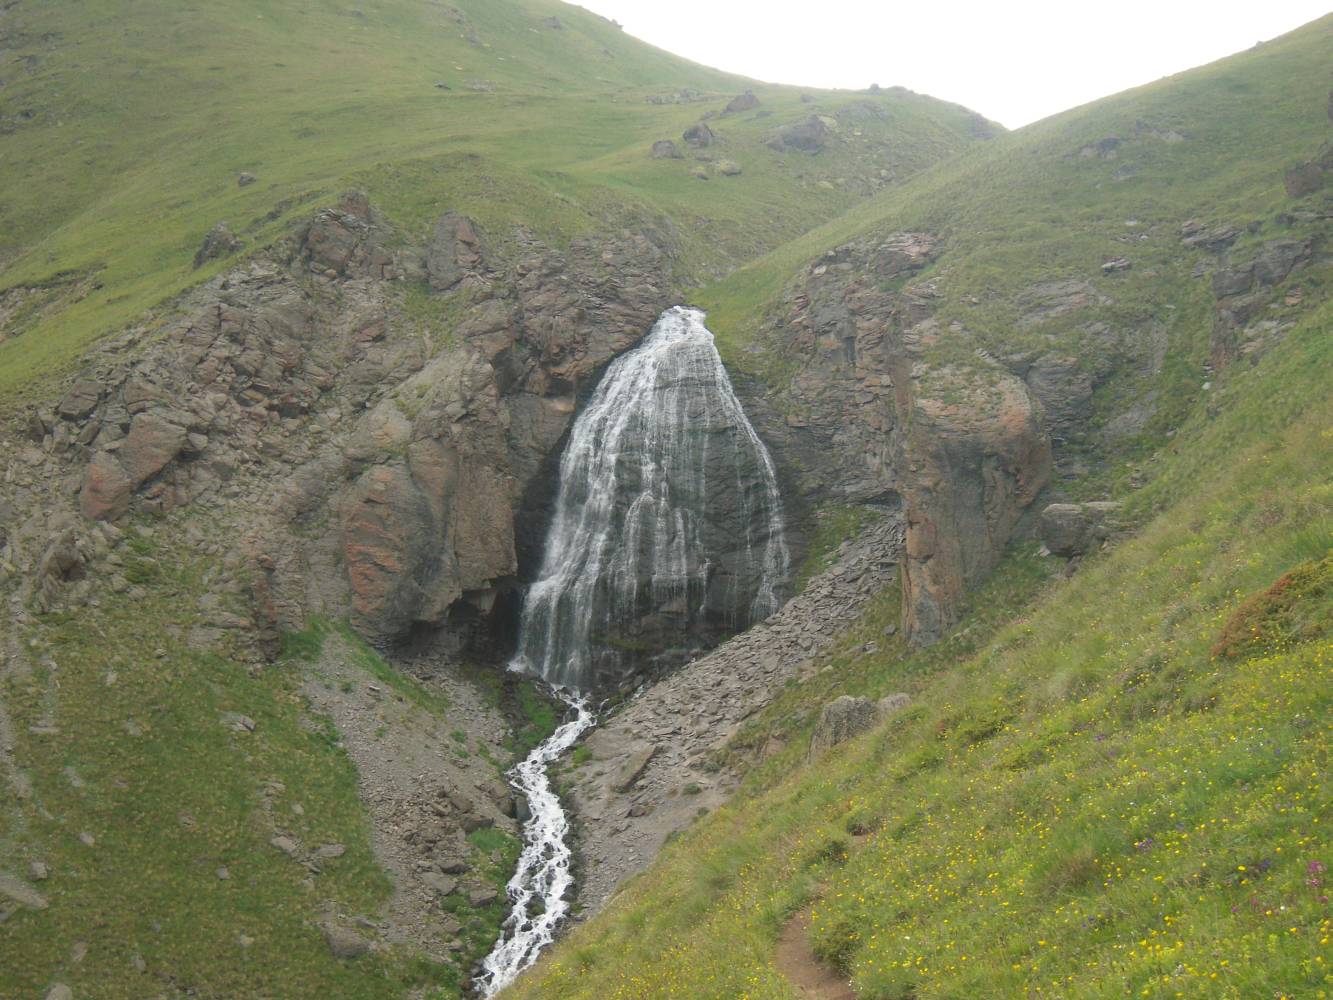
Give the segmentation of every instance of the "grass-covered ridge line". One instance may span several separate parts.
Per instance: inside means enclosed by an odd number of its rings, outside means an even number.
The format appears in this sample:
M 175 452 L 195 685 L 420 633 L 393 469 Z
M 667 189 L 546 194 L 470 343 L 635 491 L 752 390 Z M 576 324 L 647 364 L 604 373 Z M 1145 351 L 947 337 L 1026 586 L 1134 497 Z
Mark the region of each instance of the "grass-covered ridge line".
M 928 674 L 898 670 L 892 648 L 873 668 L 867 694 L 911 690 L 914 704 L 870 735 L 795 773 L 785 767 L 682 837 L 595 921 L 578 929 L 512 994 L 518 998 L 740 996 L 788 1000 L 794 994 L 772 965 L 773 947 L 788 915 L 814 900 L 816 952 L 845 968 L 861 995 L 883 998 L 983 996 L 1314 996 L 1329 983 L 1321 957 L 1330 929 L 1327 905 L 1330 641 L 1326 635 L 1267 644 L 1242 661 L 1213 657 L 1213 646 L 1236 611 L 1293 569 L 1327 559 L 1333 537 L 1333 409 L 1324 390 L 1333 374 L 1332 309 L 1326 306 L 1309 316 L 1259 368 L 1228 381 L 1226 408 L 1196 413 L 1130 506 L 1140 531 L 1066 581 L 1055 582 L 975 654 Z
M 848 181 L 887 168 L 897 180 L 976 141 L 979 120 L 963 108 L 902 91 L 874 96 L 821 92 L 807 105 L 796 88 L 769 87 L 687 62 L 632 39 L 603 18 L 553 0 L 459 0 L 455 3 L 373 0 L 353 8 L 326 0 L 294 6 L 263 0 L 231 0 L 189 8 L 164 0 L 43 4 L 25 1 L 4 12 L 14 67 L 0 96 L 5 152 L 0 198 L 0 311 L 7 291 L 20 289 L 18 305 L 0 339 L 0 402 L 34 391 L 33 382 L 70 365 L 94 339 L 122 328 L 235 261 L 191 269 L 192 256 L 210 227 L 226 220 L 251 251 L 270 243 L 350 185 L 361 185 L 406 233 L 418 234 L 446 209 L 472 212 L 484 228 L 526 227 L 557 241 L 632 216 L 671 219 L 685 238 L 698 280 L 792 237 L 861 200 L 865 192 Z M 713 122 L 727 144 L 712 152 L 741 162 L 744 176 L 700 182 L 689 174 L 694 161 L 653 160 L 647 151 L 656 139 L 671 138 L 749 86 L 759 91 L 762 108 Z M 844 125 L 837 150 L 818 157 L 780 155 L 762 144 L 774 126 L 818 112 L 832 115 L 868 101 L 876 114 Z M 647 99 L 688 89 L 711 96 L 706 103 L 650 104 Z M 256 183 L 238 187 L 240 172 L 253 173 Z

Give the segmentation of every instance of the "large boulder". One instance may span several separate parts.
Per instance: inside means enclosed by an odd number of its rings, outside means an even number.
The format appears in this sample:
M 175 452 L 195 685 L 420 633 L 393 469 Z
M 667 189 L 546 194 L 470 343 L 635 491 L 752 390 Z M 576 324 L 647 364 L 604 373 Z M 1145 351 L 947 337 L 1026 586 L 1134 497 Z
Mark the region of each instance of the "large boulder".
M 683 158 L 683 154 L 672 140 L 660 140 L 653 143 L 651 152 L 654 159 L 659 159 L 663 158 L 676 159 Z
M 747 90 L 742 94 L 735 97 L 725 106 L 725 113 L 738 113 L 754 109 L 758 106 L 760 102 L 756 95 L 751 90 Z
M 1040 514 L 1039 531 L 1042 544 L 1052 554 L 1069 557 L 1083 555 L 1093 546 L 1109 539 L 1116 529 L 1116 515 L 1120 508 L 1118 503 L 1102 501 L 1081 504 L 1055 503 L 1048 505 Z
M 682 137 L 689 148 L 705 148 L 712 145 L 716 138 L 715 134 L 705 122 L 699 122 L 685 130 Z
M 880 715 L 876 703 L 867 698 L 843 695 L 824 705 L 811 737 L 810 755 L 813 756 L 825 750 L 849 740 L 874 727 Z
M 769 145 L 777 151 L 796 150 L 811 153 L 818 153 L 824 148 L 832 131 L 823 118 L 817 115 L 813 115 L 804 121 L 784 127 L 770 140 Z

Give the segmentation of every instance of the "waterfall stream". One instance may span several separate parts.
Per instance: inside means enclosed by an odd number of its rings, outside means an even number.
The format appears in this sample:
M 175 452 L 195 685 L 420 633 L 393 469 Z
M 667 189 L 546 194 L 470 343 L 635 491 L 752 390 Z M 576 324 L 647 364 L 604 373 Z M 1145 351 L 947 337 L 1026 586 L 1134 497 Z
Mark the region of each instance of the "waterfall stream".
M 559 490 L 539 572 L 525 597 L 513 670 L 541 677 L 575 714 L 509 773 L 514 789 L 527 800 L 531 814 L 523 829 L 525 846 L 507 892 L 513 907 L 500 940 L 485 961 L 477 983 L 486 997 L 498 992 L 534 963 L 569 910 L 571 852 L 567 844 L 568 821 L 546 769 L 596 723 L 585 693 L 634 675 L 645 648 L 680 647 L 741 630 L 777 611 L 790 563 L 774 463 L 742 410 L 700 311 L 676 306 L 663 314 L 642 344 L 613 361 L 575 422 L 561 460 Z

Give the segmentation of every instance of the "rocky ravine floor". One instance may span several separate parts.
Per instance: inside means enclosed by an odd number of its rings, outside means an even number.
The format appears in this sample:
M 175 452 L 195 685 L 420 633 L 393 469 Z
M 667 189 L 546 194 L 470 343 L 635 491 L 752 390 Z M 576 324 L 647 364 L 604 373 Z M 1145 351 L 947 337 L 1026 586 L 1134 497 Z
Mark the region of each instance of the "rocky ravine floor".
M 846 626 L 857 618 L 868 599 L 895 579 L 903 541 L 903 526 L 895 519 L 887 519 L 841 547 L 832 566 L 811 580 L 805 590 L 767 620 L 643 691 L 592 733 L 585 743 L 593 759 L 575 772 L 572 803 L 579 830 L 579 899 L 586 915 L 598 911 L 625 878 L 648 867 L 671 833 L 687 827 L 703 811 L 725 803 L 739 780 L 733 773 L 709 771 L 703 764 L 736 733 L 744 720 L 766 706 L 789 680 L 811 674 L 813 658 L 830 647 Z
M 467 840 L 467 832 L 493 826 L 517 837 L 514 803 L 494 764 L 477 750 L 487 746 L 498 756 L 509 728 L 500 711 L 487 703 L 473 686 L 441 670 L 425 686 L 447 705 L 447 716 L 428 711 L 357 665 L 345 642 L 331 638 L 318 662 L 310 667 L 302 690 L 315 711 L 333 721 L 344 749 L 356 766 L 360 796 L 370 816 L 375 856 L 392 878 L 396 890 L 385 910 L 372 918 L 327 912 L 323 920 L 339 927 L 349 922 L 391 944 L 410 943 L 438 960 L 465 949 L 465 925 L 440 904 L 456 893 L 472 907 L 489 905 L 499 897 L 497 887 L 476 870 L 485 864 Z

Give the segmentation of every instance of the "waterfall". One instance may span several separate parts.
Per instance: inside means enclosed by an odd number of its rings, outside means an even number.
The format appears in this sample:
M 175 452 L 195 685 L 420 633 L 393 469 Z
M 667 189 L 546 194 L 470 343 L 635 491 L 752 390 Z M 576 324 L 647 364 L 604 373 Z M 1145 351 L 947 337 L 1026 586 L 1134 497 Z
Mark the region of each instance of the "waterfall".
M 703 644 L 720 633 L 739 631 L 777 611 L 790 567 L 773 461 L 744 414 L 700 311 L 676 306 L 662 315 L 642 344 L 612 362 L 574 425 L 560 465 L 559 489 L 540 570 L 523 603 L 518 649 L 510 669 L 541 677 L 575 714 L 509 773 L 514 789 L 527 800 L 531 816 L 524 826 L 525 846 L 507 892 L 513 907 L 500 940 L 485 961 L 477 984 L 486 997 L 504 988 L 534 962 L 568 912 L 571 881 L 567 818 L 546 769 L 596 723 L 585 694 L 605 681 L 620 681 L 632 673 L 644 646 Z
M 643 343 L 611 364 L 574 426 L 561 462 L 559 490 L 540 572 L 527 595 L 520 626 L 518 667 L 557 686 L 586 690 L 630 675 L 643 649 L 685 645 L 705 635 L 714 642 L 774 613 L 790 565 L 773 461 L 744 414 L 700 311 L 678 306 L 664 313 Z

